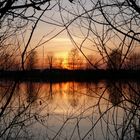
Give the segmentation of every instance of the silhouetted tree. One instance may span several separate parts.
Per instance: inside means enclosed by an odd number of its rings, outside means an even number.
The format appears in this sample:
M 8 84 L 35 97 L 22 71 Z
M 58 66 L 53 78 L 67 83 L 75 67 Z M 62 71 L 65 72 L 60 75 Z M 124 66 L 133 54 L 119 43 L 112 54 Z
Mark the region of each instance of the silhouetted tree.
M 127 63 L 126 64 L 126 68 L 129 69 L 137 70 L 140 69 L 140 54 L 138 53 L 132 53 L 129 57 Z
M 140 21 L 140 5 L 139 0 L 95 0 L 97 1 L 89 0 L 87 1 L 83 0 L 79 0 L 75 2 L 77 2 L 77 6 L 76 8 L 75 6 L 73 11 L 69 11 L 69 9 L 62 6 L 62 10 L 65 10 L 70 15 L 69 18 L 63 18 L 63 13 L 62 16 L 64 23 L 65 21 L 64 25 L 67 25 L 67 23 L 71 23 L 71 26 L 66 26 L 67 31 L 69 36 L 73 43 L 82 53 L 89 62 L 87 55 L 86 57 L 85 49 L 88 49 L 88 51 L 92 51 L 96 52 L 96 54 L 100 55 L 103 61 L 103 62 L 107 63 L 109 51 L 114 48 L 116 49 L 120 49 L 123 55 L 123 60 L 121 66 L 121 68 L 129 52 L 137 46 L 140 42 L 140 24 L 138 24 Z M 77 35 L 79 38 L 79 40 L 76 39 Z
M 121 51 L 117 49 L 113 49 L 109 55 L 108 58 L 107 65 L 107 69 L 113 69 L 117 70 L 120 69 L 122 57 L 122 55 Z
M 119 104 L 117 103 L 120 103 L 122 98 L 122 86 L 121 82 L 107 82 L 108 91 L 110 103 L 111 102 L 114 106 Z
M 80 97 L 78 94 L 75 94 L 77 89 L 76 86 L 77 85 L 73 82 L 71 82 L 70 84 L 69 82 L 68 96 L 68 100 L 70 104 L 73 108 L 75 108 L 79 105 Z
M 28 0 L 30 1 L 25 0 L 21 1 L 22 0 L 1 0 L 0 3 L 0 46 L 1 47 L 0 51 L 4 53 L 6 53 L 3 51 L 7 48 L 10 48 L 10 51 L 13 51 L 14 53 L 19 50 L 22 45 L 22 51 L 21 53 L 21 49 L 19 53 L 22 55 L 22 65 L 24 66 L 25 59 L 25 55 L 27 51 L 29 44 L 33 35 L 35 29 L 40 19 L 45 12 L 46 11 L 54 4 L 50 5 L 50 0 Z M 31 26 L 31 30 L 28 30 L 28 38 L 25 39 L 25 37 L 24 33 L 27 32 L 27 28 L 30 26 Z M 22 43 L 24 43 L 23 47 L 22 44 Z
M 98 68 L 98 64 L 96 58 L 91 54 L 89 55 L 87 55 L 87 57 L 89 61 L 86 61 L 86 65 L 85 68 L 88 69 L 92 69 L 96 67 L 97 68 Z M 89 62 L 90 60 L 90 64 Z M 92 65 L 91 66 L 91 64 L 92 64 Z
M 27 62 L 26 66 L 27 70 L 32 70 L 36 68 L 38 61 L 37 56 L 37 52 L 33 50 L 33 52 L 32 50 L 27 58 Z
M 5 53 L 1 54 L 0 59 L 0 69 L 3 70 L 10 70 L 14 69 L 16 61 L 16 59 L 14 59 L 13 55 L 7 52 L 3 52 Z M 19 63 L 18 65 L 15 66 L 18 67 L 19 67 Z
M 47 57 L 46 61 L 47 59 L 47 64 L 50 70 L 53 68 L 55 64 L 55 59 L 56 61 L 54 54 L 52 52 L 48 52 Z
M 16 52 L 17 50 L 21 56 L 22 62 L 21 60 L 23 70 L 24 68 L 24 63 L 26 59 L 26 56 L 28 48 L 34 34 L 34 32 L 40 20 L 41 21 L 47 24 L 48 24 L 48 19 L 46 20 L 44 20 L 43 15 L 45 15 L 47 10 L 48 11 L 49 11 L 59 4 L 59 1 L 45 0 L 1 0 L 0 3 L 0 48 L 0 52 L 4 52 L 3 49 L 9 47 L 12 51 Z M 49 24 L 54 24 L 50 22 L 49 20 Z M 55 24 L 56 26 L 59 24 Z
M 62 58 L 58 58 L 57 60 L 57 64 L 58 68 L 62 69 L 64 66 L 63 65 L 64 59 Z
M 74 70 L 75 69 L 76 69 L 78 64 L 79 58 L 79 53 L 77 49 L 75 48 L 71 49 L 71 50 L 68 55 L 68 62 L 69 68 Z
M 84 69 L 84 61 L 80 55 L 77 61 L 77 69 Z

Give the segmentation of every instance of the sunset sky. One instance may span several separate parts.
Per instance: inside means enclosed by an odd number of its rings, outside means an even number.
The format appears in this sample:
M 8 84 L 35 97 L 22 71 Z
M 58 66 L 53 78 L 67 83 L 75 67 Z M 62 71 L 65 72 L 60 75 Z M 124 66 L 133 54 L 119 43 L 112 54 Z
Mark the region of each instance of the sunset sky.
M 53 52 L 54 53 L 56 57 L 62 57 L 66 59 L 69 51 L 73 48 L 75 47 L 70 38 L 68 35 L 67 31 L 64 31 L 58 35 L 56 37 L 45 43 L 42 43 L 48 40 L 56 34 L 60 32 L 60 31 L 64 29 L 64 27 L 60 27 L 49 23 L 54 23 L 60 25 L 62 25 L 63 24 L 61 18 L 59 10 L 57 8 L 46 12 L 42 19 L 45 19 L 43 20 L 48 22 L 48 23 L 41 21 L 39 23 L 36 29 L 30 45 L 31 47 L 31 49 L 37 46 L 38 42 L 42 39 L 42 40 L 40 44 L 44 44 L 37 48 L 37 51 L 40 59 L 44 56 L 42 55 L 46 56 L 49 52 Z M 73 27 L 70 27 L 73 34 L 74 39 L 78 45 L 79 44 L 83 41 L 83 39 L 79 28 L 77 27 L 71 26 Z M 86 41 L 86 42 L 84 45 L 83 50 L 85 53 L 92 54 L 96 54 L 97 49 L 93 47 L 91 42 Z M 68 1 L 63 1 L 63 7 L 67 8 L 72 11 L 74 9 L 76 9 L 76 4 L 77 3 L 73 4 Z M 69 16 L 67 12 L 63 12 L 63 16 L 67 18 Z M 95 50 L 96 51 L 91 51 L 91 49 Z M 42 53 L 44 50 L 44 54 Z M 42 38 L 43 36 L 43 40 Z
M 50 52 L 54 54 L 55 56 L 55 57 L 67 59 L 68 55 L 68 54 L 72 48 L 76 48 L 76 47 L 70 39 L 66 31 L 64 31 L 64 32 L 47 42 L 40 46 L 36 49 L 38 53 L 38 56 L 41 60 L 44 56 L 45 59 Z M 56 29 L 49 25 L 44 24 L 43 26 L 39 24 L 38 28 L 37 28 L 32 40 L 32 43 L 31 43 L 33 47 L 31 48 L 34 48 L 45 34 L 51 33 L 52 34 L 47 35 L 49 36 L 44 37 L 42 42 L 46 41 L 47 40 L 52 37 L 55 33 L 60 32 L 57 30 L 61 30 L 61 28 Z M 96 52 L 98 52 L 97 48 L 94 47 L 92 43 L 93 42 L 87 41 L 86 42 L 83 47 L 82 51 L 87 55 L 91 55 L 91 54 L 95 56 L 95 57 L 99 57 L 99 53 Z M 83 40 L 82 38 L 74 37 L 75 42 L 79 45 Z M 79 50 L 79 53 L 83 59 L 84 59 L 83 55 L 82 55 Z M 78 31 L 80 35 L 80 32 L 75 28 L 75 31 L 76 29 L 78 34 Z M 55 32 L 50 33 L 52 32 L 50 31 L 54 31 Z M 43 53 L 44 51 L 44 55 Z
M 71 22 L 74 17 L 72 13 L 78 14 L 83 12 L 82 5 L 80 8 L 80 5 L 75 2 L 74 4 L 70 3 L 68 0 L 66 1 L 62 1 L 61 6 L 66 9 L 60 12 L 59 7 L 60 6 L 57 6 L 51 10 L 47 11 L 46 12 L 39 22 L 34 33 L 30 46 L 29 50 L 34 48 L 37 47 L 36 51 L 38 52 L 38 56 L 41 64 L 44 57 L 44 60 L 50 52 L 54 54 L 56 56 L 54 57 L 64 58 L 66 62 L 66 60 L 71 49 L 75 47 L 81 48 L 81 49 L 86 56 L 88 55 L 92 55 L 98 60 L 102 59 L 103 58 L 100 54 L 99 48 L 102 51 L 103 55 L 107 55 L 101 46 L 98 36 L 105 38 L 104 40 L 106 51 L 107 49 L 108 53 L 114 48 L 117 48 L 122 41 L 121 36 L 117 35 L 119 36 L 114 37 L 114 34 L 111 32 L 108 36 L 104 31 L 104 27 L 101 25 L 95 25 L 94 21 L 89 29 L 89 21 L 86 19 L 79 19 L 74 20 L 68 28 L 68 33 L 65 29 L 63 25 L 64 25 L 63 21 L 67 23 Z M 84 8 L 88 9 L 86 10 L 92 9 L 92 4 L 90 4 L 87 0 L 84 4 Z M 84 40 L 86 37 L 90 28 L 94 31 L 92 33 L 92 30 L 86 40 Z M 71 40 L 69 35 L 71 35 L 75 42 Z M 29 27 L 29 31 L 31 28 L 33 27 Z M 99 18 L 98 15 L 97 13 L 97 18 Z M 96 16 L 95 19 L 93 20 L 96 20 Z M 124 51 L 126 51 L 125 48 Z M 82 53 L 81 56 L 83 56 Z M 62 18 L 61 16 L 62 13 Z

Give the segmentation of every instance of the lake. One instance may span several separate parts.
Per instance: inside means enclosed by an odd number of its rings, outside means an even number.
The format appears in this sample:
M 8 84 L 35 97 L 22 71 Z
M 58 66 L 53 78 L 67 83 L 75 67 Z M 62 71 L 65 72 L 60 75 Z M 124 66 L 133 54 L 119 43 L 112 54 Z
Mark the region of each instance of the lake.
M 55 83 L 50 82 L 26 82 L 2 81 L 0 83 L 0 139 L 9 140 L 16 139 L 25 140 L 29 139 L 38 140 L 82 140 L 130 140 L 134 139 L 136 140 L 140 139 L 140 82 L 136 81 L 113 81 L 101 80 L 103 81 L 91 82 L 73 82 L 75 81 Z

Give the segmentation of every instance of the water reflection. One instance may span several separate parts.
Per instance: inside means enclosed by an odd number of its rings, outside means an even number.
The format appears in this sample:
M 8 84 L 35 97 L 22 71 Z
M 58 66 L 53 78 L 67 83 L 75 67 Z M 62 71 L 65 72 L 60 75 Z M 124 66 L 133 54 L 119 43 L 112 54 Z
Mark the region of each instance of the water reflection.
M 56 83 L 34 83 L 30 82 L 24 83 L 20 83 L 12 81 L 7 82 L 1 81 L 0 84 L 0 136 L 1 139 L 45 139 L 56 139 L 61 140 L 66 139 L 75 140 L 87 139 L 98 140 L 119 139 L 126 140 L 139 139 L 140 133 L 140 111 L 139 113 L 140 105 L 140 82 L 109 81 L 101 81 L 97 83 L 80 83 L 76 82 Z
M 122 91 L 123 93 L 122 86 L 123 85 L 120 80 L 119 82 L 117 81 L 118 82 L 110 81 L 112 82 L 108 81 L 107 84 L 108 91 L 110 103 L 111 102 L 114 106 L 119 104 L 121 102 L 123 94 Z
M 37 100 L 38 89 L 37 89 L 35 84 L 31 82 L 27 82 L 29 83 L 26 83 L 26 88 L 27 98 L 27 102 L 31 103 L 35 101 L 36 100 Z

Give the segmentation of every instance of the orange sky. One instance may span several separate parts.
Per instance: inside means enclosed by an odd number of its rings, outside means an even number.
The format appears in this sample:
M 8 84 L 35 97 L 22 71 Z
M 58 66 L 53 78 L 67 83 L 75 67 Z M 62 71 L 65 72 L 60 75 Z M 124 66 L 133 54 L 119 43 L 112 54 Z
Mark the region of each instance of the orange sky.
M 65 59 L 66 60 L 68 56 L 68 52 L 74 47 L 75 47 L 71 41 L 66 30 L 51 40 L 49 42 L 45 43 L 35 50 L 37 51 L 40 64 L 40 66 L 44 57 L 44 59 L 46 58 L 48 53 L 51 52 L 56 56 L 54 57 L 60 57 Z M 52 37 L 63 29 L 63 28 L 51 24 L 45 23 L 44 23 L 40 21 L 35 31 L 32 39 L 31 42 L 29 50 L 32 49 L 37 46 L 38 42 L 42 39 L 41 43 L 40 44 Z M 94 57 L 99 58 L 99 53 L 96 46 L 93 46 L 93 42 L 92 41 L 87 41 L 83 44 L 83 48 L 82 51 L 86 54 L 84 55 L 92 54 Z M 73 34 L 74 39 L 78 45 L 81 44 L 84 38 L 83 34 L 82 34 L 80 29 L 72 26 L 73 27 L 70 27 L 74 34 L 74 36 Z M 49 13 L 48 11 L 44 17 L 48 22 L 55 22 L 50 20 L 52 18 L 57 21 L 60 21 L 61 23 L 59 12 L 58 12 L 50 10 Z M 91 40 L 93 36 L 91 36 Z M 88 47 L 89 49 L 89 50 L 87 49 Z M 43 40 L 42 38 L 43 36 Z M 65 13 L 64 14 L 65 16 Z M 48 18 L 49 17 L 51 18 Z M 86 32 L 85 33 L 86 35 Z

